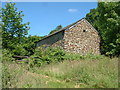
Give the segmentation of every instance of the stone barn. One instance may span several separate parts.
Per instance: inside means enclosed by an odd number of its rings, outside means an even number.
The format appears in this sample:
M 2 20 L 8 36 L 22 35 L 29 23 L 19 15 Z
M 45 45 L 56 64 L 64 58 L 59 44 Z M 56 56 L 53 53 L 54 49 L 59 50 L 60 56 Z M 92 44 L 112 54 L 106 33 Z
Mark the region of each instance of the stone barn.
M 42 39 L 38 42 L 37 41 L 37 46 L 45 45 L 46 46 L 61 47 L 67 52 L 74 53 L 78 53 L 82 55 L 89 54 L 87 53 L 96 54 L 100 54 L 100 37 L 96 29 L 84 18 L 80 20 L 79 20 L 76 22 L 63 28 L 62 29 L 57 31 L 57 32 L 51 34 Z

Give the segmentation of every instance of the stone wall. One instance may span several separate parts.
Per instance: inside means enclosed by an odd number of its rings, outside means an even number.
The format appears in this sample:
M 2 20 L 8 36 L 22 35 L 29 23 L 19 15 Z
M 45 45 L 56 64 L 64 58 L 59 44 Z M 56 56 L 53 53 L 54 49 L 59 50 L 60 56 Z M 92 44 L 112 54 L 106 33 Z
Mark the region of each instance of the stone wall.
M 52 44 L 51 46 L 56 47 L 62 47 L 60 48 L 64 49 L 64 39 L 63 39 L 61 40 L 60 40 Z
M 70 28 L 63 33 L 65 33 L 64 38 L 65 42 L 64 40 L 64 47 L 65 51 L 70 52 L 76 53 L 80 53 L 80 54 L 84 55 L 88 53 L 96 54 L 100 54 L 100 38 L 97 31 L 84 19 L 83 19 L 75 25 Z

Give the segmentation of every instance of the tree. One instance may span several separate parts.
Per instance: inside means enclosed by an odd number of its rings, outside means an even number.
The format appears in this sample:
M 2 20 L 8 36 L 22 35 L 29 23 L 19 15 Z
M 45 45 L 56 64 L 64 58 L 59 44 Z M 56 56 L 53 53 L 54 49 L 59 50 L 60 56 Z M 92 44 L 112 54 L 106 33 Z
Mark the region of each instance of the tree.
M 13 49 L 15 44 L 20 44 L 24 41 L 23 38 L 24 36 L 28 34 L 29 26 L 28 28 L 29 22 L 28 23 L 24 23 L 23 25 L 23 21 L 22 17 L 25 15 L 21 13 L 24 11 L 17 11 L 17 8 L 15 8 L 15 3 L 6 3 L 5 8 L 2 8 L 2 23 L 3 21 L 2 28 L 2 37 L 3 41 L 2 39 L 3 48 L 6 48 Z
M 100 31 L 104 41 L 103 44 L 103 52 L 105 52 L 105 54 L 110 55 L 119 55 L 120 53 L 120 47 L 119 49 L 120 45 L 119 39 L 120 37 L 119 38 L 120 33 L 120 29 L 119 31 L 120 27 L 120 14 L 119 12 L 120 2 L 108 2 L 106 3 L 100 3 L 98 4 L 99 6 L 98 5 L 99 9 L 98 7 L 99 16 L 98 23 Z
M 108 55 L 120 55 L 120 11 L 119 13 L 120 9 L 120 2 L 99 2 L 98 5 L 98 7 L 86 15 L 86 19 L 98 30 L 101 36 L 102 40 L 102 45 L 101 50 L 102 48 L 102 53 Z
M 51 34 L 63 28 L 62 27 L 60 24 L 59 26 L 58 26 L 53 30 L 48 34 Z

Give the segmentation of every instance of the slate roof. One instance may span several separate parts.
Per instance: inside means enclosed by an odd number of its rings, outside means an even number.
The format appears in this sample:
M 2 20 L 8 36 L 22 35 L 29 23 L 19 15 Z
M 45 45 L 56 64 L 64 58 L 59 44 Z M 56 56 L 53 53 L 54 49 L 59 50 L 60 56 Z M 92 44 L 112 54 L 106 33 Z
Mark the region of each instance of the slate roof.
M 53 33 L 48 35 L 42 39 L 37 42 L 39 42 L 49 37 L 58 33 L 67 29 L 76 24 L 80 21 L 86 18 L 83 18 L 79 20 L 63 28 Z

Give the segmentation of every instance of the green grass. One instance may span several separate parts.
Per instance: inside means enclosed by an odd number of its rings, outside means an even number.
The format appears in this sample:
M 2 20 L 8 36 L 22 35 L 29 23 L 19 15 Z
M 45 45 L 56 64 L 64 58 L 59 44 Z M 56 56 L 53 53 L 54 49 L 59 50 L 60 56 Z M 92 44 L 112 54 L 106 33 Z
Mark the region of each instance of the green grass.
M 58 79 L 65 81 L 66 83 L 71 82 L 75 84 L 79 84 L 81 88 L 82 87 L 89 88 L 89 87 L 96 88 L 109 88 L 107 87 L 111 88 L 118 87 L 118 66 L 117 62 L 118 64 L 117 58 L 112 59 L 106 58 L 107 59 L 95 60 L 79 60 L 65 61 L 62 63 L 51 64 L 40 68 L 39 71 L 37 68 L 33 70 L 38 73 L 42 73 L 48 76 L 57 78 Z
M 118 58 L 115 58 L 111 59 L 107 57 L 99 55 L 97 56 L 88 55 L 83 57 L 83 56 L 74 55 L 74 57 L 72 57 L 72 54 L 70 58 L 68 54 L 69 60 L 65 60 L 62 62 L 56 63 L 46 64 L 40 67 L 38 67 L 28 68 L 27 64 L 17 64 L 13 62 L 4 62 L 4 65 L 7 67 L 10 74 L 10 79 L 8 87 L 15 88 L 118 88 Z
M 6 72 L 3 72 L 4 78 L 5 79 L 4 82 L 5 84 L 7 81 L 7 85 L 4 85 L 5 88 L 52 88 L 50 87 L 55 88 L 62 88 L 60 87 L 66 88 L 72 86 L 72 84 L 67 84 L 64 82 L 62 82 L 55 78 L 46 76 L 47 75 L 34 73 L 28 70 L 30 69 L 24 64 L 17 64 L 13 62 L 5 62 L 3 63 L 5 68 L 7 68 L 7 72 L 5 69 L 4 71 Z

